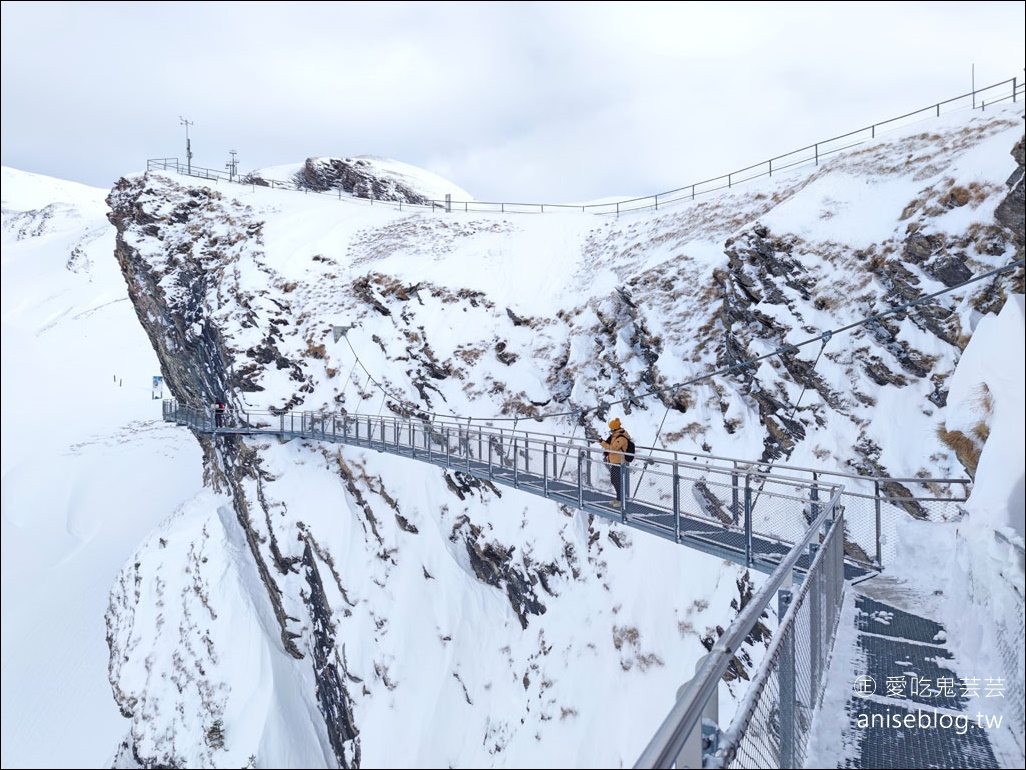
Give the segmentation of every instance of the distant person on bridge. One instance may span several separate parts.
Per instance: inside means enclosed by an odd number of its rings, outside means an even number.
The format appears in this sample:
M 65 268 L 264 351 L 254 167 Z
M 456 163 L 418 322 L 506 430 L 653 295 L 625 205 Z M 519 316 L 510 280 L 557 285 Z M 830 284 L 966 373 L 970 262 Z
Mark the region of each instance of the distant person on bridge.
M 629 434 L 621 425 L 620 418 L 615 418 L 608 423 L 612 433 L 604 440 L 599 442 L 605 451 L 603 457 L 609 468 L 611 482 L 616 492 L 615 503 L 622 504 L 624 500 L 623 482 L 628 468 L 627 464 L 630 460 L 627 456 L 629 446 L 632 442 Z
M 215 427 L 223 427 L 224 423 L 224 418 L 226 410 L 226 404 L 222 399 L 216 402 L 214 410 L 215 420 Z

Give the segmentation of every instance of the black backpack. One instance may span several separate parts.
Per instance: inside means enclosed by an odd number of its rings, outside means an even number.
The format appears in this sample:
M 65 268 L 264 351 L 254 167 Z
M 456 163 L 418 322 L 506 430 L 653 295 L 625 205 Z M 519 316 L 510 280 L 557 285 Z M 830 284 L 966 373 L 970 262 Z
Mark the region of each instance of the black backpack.
M 636 448 L 634 440 L 632 438 L 628 438 L 627 448 L 624 454 L 624 458 L 626 463 L 630 464 L 635 458 Z

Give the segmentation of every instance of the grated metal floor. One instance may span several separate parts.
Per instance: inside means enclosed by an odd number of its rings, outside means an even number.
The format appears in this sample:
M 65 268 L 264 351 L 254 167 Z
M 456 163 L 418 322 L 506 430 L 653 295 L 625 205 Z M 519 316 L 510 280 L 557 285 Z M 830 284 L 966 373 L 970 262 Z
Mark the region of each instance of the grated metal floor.
M 864 662 L 864 676 L 845 704 L 855 759 L 845 759 L 845 768 L 1000 768 L 986 726 L 979 726 L 978 714 L 983 704 L 963 677 L 970 673 L 953 671 L 951 654 L 945 647 L 945 630 L 933 620 L 901 609 L 885 601 L 860 593 L 856 595 L 857 658 Z

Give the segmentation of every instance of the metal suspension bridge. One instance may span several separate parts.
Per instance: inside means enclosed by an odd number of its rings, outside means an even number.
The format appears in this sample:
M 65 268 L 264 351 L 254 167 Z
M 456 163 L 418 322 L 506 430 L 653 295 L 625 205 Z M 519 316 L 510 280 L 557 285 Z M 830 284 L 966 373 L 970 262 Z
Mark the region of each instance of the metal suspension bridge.
M 616 498 L 602 448 L 585 440 L 466 422 L 336 413 L 238 410 L 223 413 L 170 400 L 163 403 L 163 419 L 212 436 L 266 436 L 338 443 L 401 456 L 549 499 L 768 574 L 762 587 L 705 657 L 634 767 L 801 767 L 809 740 L 809 725 L 820 701 L 845 587 L 878 573 L 893 555 L 894 531 L 898 521 L 911 515 L 938 519 L 966 500 L 968 480 L 902 479 L 879 478 L 639 446 L 634 462 L 617 466 L 624 498 Z M 727 729 L 718 726 L 716 690 L 734 655 L 775 598 L 778 625 L 765 656 Z
M 826 502 L 840 494 L 840 503 L 868 514 L 855 518 L 850 513 L 845 548 L 848 579 L 881 569 L 887 556 L 883 549 L 894 522 L 914 510 L 922 517 L 946 512 L 965 499 L 967 480 L 883 479 L 639 446 L 634 463 L 618 465 L 625 499 L 615 498 L 602 448 L 585 440 L 441 419 L 421 420 L 369 415 L 314 412 L 234 411 L 218 416 L 213 409 L 164 401 L 163 418 L 202 433 L 222 435 L 266 435 L 340 443 L 410 458 L 550 499 L 766 573 L 772 573 L 795 544 L 802 539 Z M 795 567 L 802 572 L 809 566 L 804 557 Z

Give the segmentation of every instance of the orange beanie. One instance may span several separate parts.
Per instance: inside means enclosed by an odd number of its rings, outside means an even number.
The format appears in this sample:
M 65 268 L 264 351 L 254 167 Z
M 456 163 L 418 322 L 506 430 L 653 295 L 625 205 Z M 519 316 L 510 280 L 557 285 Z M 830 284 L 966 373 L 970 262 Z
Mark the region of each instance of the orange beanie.
M 608 423 L 609 427 L 613 430 L 619 430 L 621 426 L 621 422 L 619 418 L 615 418 Z

